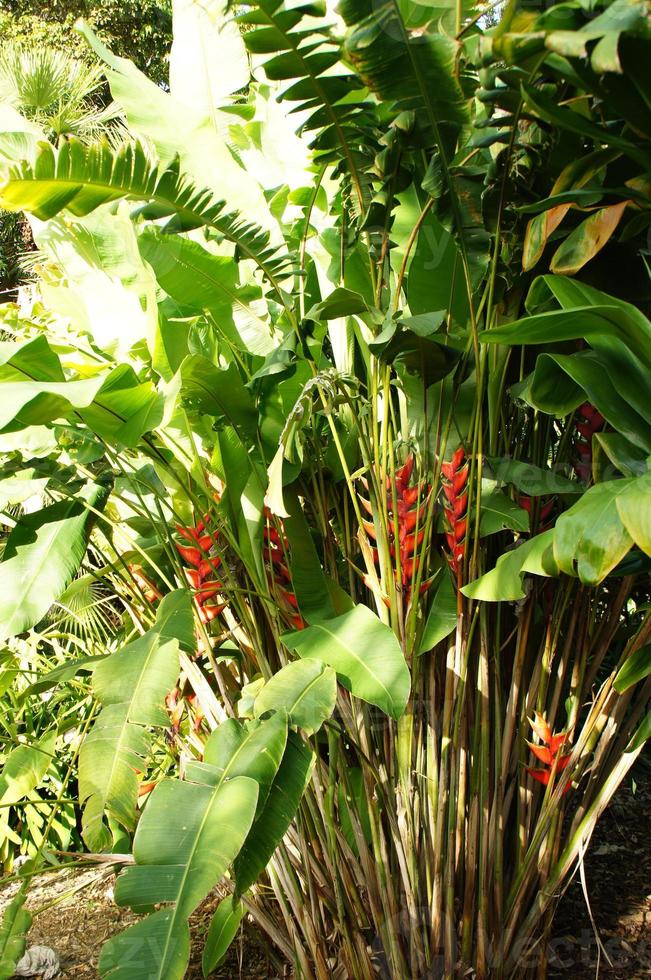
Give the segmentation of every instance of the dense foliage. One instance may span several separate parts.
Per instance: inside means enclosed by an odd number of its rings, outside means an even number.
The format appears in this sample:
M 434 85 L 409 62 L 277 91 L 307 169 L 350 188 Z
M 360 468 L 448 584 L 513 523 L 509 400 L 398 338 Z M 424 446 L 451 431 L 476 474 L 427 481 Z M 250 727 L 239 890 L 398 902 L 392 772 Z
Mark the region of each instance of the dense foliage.
M 167 83 L 169 52 L 172 39 L 172 19 L 171 0 L 0 0 L 0 34 L 5 42 L 50 46 L 81 57 L 88 57 L 88 49 L 74 32 L 75 21 L 82 16 L 112 45 L 158 83 Z
M 36 245 L 35 282 L 1 310 L 0 425 L 2 519 L 7 532 L 0 568 L 3 690 L 24 712 L 6 726 L 2 800 L 12 843 L 33 858 L 0 933 L 0 976 L 10 976 L 30 921 L 23 907 L 31 870 L 77 837 L 68 808 L 76 798 L 83 842 L 121 863 L 115 898 L 144 916 L 101 951 L 102 977 L 181 979 L 190 954 L 189 916 L 220 879 L 229 890 L 207 934 L 203 970 L 212 972 L 248 911 L 301 978 L 543 975 L 553 908 L 604 809 L 651 733 L 650 559 L 651 555 L 651 410 L 646 395 L 651 364 L 647 233 L 651 218 L 651 85 L 644 68 L 651 46 L 646 4 L 623 2 L 506 9 L 495 27 L 466 6 L 341 2 L 338 12 L 261 0 L 237 6 L 177 0 L 168 92 L 80 25 L 129 127 L 123 138 L 52 141 L 15 107 L 0 106 L 0 207 L 28 214 Z M 48 815 L 35 831 L 19 822 L 37 803 Z

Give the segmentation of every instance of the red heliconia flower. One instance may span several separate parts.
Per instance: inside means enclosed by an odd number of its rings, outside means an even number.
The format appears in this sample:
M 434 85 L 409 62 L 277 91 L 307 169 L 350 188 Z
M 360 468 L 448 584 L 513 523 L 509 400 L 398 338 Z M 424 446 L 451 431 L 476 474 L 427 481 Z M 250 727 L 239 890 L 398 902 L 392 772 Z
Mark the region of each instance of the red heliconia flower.
M 542 716 L 535 712 L 534 719 L 529 719 L 533 731 L 543 744 L 539 745 L 528 741 L 527 745 L 533 754 L 546 768 L 542 769 L 527 768 L 527 772 L 537 781 L 546 786 L 550 781 L 553 772 L 559 773 L 565 769 L 569 762 L 570 754 L 561 754 L 561 750 L 567 740 L 567 733 L 552 734 L 549 724 Z M 563 792 L 568 792 L 572 784 L 568 782 Z
M 442 463 L 441 472 L 443 495 L 443 505 L 448 527 L 445 535 L 450 553 L 448 560 L 459 581 L 464 557 L 468 525 L 467 507 L 468 503 L 468 489 L 469 463 L 463 447 L 459 447 L 454 453 L 451 461 Z
M 274 593 L 278 601 L 279 608 L 287 622 L 298 630 L 305 628 L 306 624 L 298 611 L 298 602 L 296 594 L 287 586 L 291 586 L 291 574 L 287 565 L 287 557 L 289 550 L 289 543 L 281 521 L 273 516 L 269 509 L 265 508 L 266 521 L 263 530 L 264 541 L 263 556 L 266 564 L 267 576 Z
M 587 401 L 577 409 L 578 418 L 575 424 L 575 430 L 573 448 L 575 458 L 572 465 L 579 478 L 585 482 L 591 480 L 592 470 L 592 443 L 593 435 L 604 428 L 606 420 L 596 408 Z
M 193 544 L 187 545 L 174 542 L 181 557 L 186 564 L 184 571 L 188 582 L 193 589 L 195 598 L 199 606 L 199 614 L 203 623 L 207 624 L 217 617 L 225 608 L 225 603 L 208 602 L 223 590 L 223 584 L 215 576 L 222 560 L 220 555 L 210 553 L 219 538 L 219 531 L 209 531 L 210 515 L 206 513 L 196 526 L 175 525 L 179 534 Z
M 411 600 L 412 584 L 418 572 L 419 560 L 416 553 L 424 541 L 427 504 L 431 487 L 421 481 L 413 486 L 409 485 L 414 470 L 415 458 L 411 454 L 404 465 L 395 472 L 395 497 L 391 478 L 387 476 L 385 488 L 387 512 L 389 516 L 387 524 L 389 535 L 389 548 L 391 557 L 395 559 L 400 558 L 400 582 L 398 578 L 397 559 L 395 564 L 394 575 L 399 590 L 404 596 L 407 603 Z M 370 521 L 363 521 L 363 526 L 368 536 L 375 541 L 376 537 L 375 525 Z M 372 516 L 373 510 L 371 501 L 360 495 L 359 500 L 363 508 Z M 420 585 L 420 595 L 430 587 L 431 581 L 426 581 Z M 379 566 L 379 552 L 374 548 L 372 552 L 375 564 Z M 365 575 L 365 583 L 370 586 L 369 578 Z M 389 606 L 389 599 L 385 598 L 385 602 Z M 366 487 L 366 481 L 362 481 Z

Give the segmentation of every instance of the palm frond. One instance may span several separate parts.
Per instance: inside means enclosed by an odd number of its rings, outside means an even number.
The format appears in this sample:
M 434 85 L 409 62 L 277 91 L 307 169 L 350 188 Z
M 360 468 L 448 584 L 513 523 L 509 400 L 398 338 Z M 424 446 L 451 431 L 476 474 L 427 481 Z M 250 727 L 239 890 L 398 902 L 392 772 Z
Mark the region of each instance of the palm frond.
M 373 157 L 375 112 L 361 80 L 342 64 L 340 46 L 331 35 L 329 28 L 321 22 L 315 30 L 314 18 L 323 15 L 323 8 L 317 3 L 288 8 L 281 0 L 255 0 L 248 11 L 239 15 L 238 22 L 248 29 L 243 36 L 250 53 L 271 56 L 264 61 L 264 70 L 270 81 L 293 81 L 282 93 L 281 100 L 299 103 L 289 111 L 308 113 L 301 130 L 317 133 L 310 144 L 317 162 L 335 164 L 340 173 L 349 175 L 361 210 L 368 204 L 370 182 L 365 172 Z M 313 21 L 306 29 L 301 29 L 305 20 Z
M 57 150 L 47 143 L 40 144 L 34 164 L 22 163 L 12 166 L 0 188 L 0 205 L 10 211 L 24 210 L 45 221 L 66 209 L 78 216 L 87 215 L 101 205 L 124 198 L 144 202 L 143 216 L 157 219 L 168 218 L 164 231 L 186 231 L 202 227 L 212 228 L 236 246 L 237 256 L 252 260 L 260 269 L 274 289 L 281 302 L 286 305 L 279 281 L 291 272 L 291 257 L 277 249 L 267 232 L 226 209 L 226 202 L 215 199 L 210 190 L 196 188 L 180 171 L 177 160 L 164 169 L 159 167 L 142 143 L 131 142 L 114 149 L 105 138 L 87 147 L 75 138 L 65 139 Z
M 60 597 L 50 611 L 48 619 L 50 626 L 77 638 L 89 647 L 107 645 L 120 623 L 114 607 L 115 596 L 109 585 L 90 574 L 86 574 L 76 578 Z

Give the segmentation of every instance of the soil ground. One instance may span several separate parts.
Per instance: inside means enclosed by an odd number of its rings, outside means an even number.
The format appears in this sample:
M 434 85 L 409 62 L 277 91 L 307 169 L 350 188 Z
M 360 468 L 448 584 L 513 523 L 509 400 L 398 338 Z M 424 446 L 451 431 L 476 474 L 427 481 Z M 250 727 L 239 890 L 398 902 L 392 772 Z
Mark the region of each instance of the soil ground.
M 585 878 L 591 909 L 604 949 L 599 959 L 595 937 L 578 874 L 558 906 L 550 949 L 552 960 L 549 980 L 640 980 L 651 977 L 651 848 L 648 841 L 651 824 L 651 764 L 647 759 L 638 763 L 633 778 L 626 781 L 600 822 L 585 860 Z M 28 945 L 49 945 L 58 951 L 62 965 L 61 980 L 96 980 L 98 952 L 106 939 L 136 920 L 130 912 L 118 908 L 112 900 L 114 877 L 110 870 L 93 868 L 86 871 L 66 871 L 40 875 L 30 892 L 28 906 L 33 910 L 42 909 L 35 918 Z M 211 976 L 216 980 L 270 980 L 278 976 L 252 926 L 247 924 L 240 937 L 235 941 L 224 964 Z M 193 956 L 185 980 L 200 980 L 202 940 L 221 894 L 213 893 L 192 918 Z M 0 910 L 16 890 L 16 885 L 0 885 Z

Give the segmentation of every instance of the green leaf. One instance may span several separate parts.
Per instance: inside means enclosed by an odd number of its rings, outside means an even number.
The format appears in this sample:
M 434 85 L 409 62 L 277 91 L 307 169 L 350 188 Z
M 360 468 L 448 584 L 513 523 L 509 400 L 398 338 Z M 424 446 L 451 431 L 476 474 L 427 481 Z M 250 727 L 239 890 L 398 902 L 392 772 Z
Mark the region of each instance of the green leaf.
M 0 926 L 0 980 L 8 980 L 15 976 L 15 969 L 18 962 L 23 956 L 26 946 L 26 936 L 32 924 L 32 914 L 23 907 L 27 897 L 27 891 L 22 891 L 9 902 L 5 909 Z
M 357 605 L 351 611 L 333 619 L 313 625 L 304 630 L 289 634 L 282 638 L 286 647 L 305 659 L 319 660 L 335 669 L 341 684 L 362 700 L 375 704 L 393 718 L 399 718 L 405 709 L 410 693 L 410 674 L 398 641 L 389 627 L 384 624 L 365 606 Z
M 237 776 L 246 776 L 254 779 L 258 784 L 258 810 L 264 806 L 284 754 L 288 732 L 288 721 L 286 712 L 280 708 L 268 719 L 251 721 L 244 724 L 236 719 L 228 719 L 212 732 L 206 743 L 203 763 L 188 763 L 187 776 L 195 781 L 214 785 Z
M 244 845 L 234 863 L 237 891 L 238 896 L 243 894 L 257 879 L 267 865 L 275 850 L 289 828 L 310 779 L 316 758 L 314 754 L 296 733 L 290 731 L 283 759 L 265 805 L 255 822 Z
M 104 655 L 98 656 L 89 656 L 78 658 L 68 661 L 49 671 L 35 682 L 28 687 L 26 691 L 27 696 L 38 694 L 50 689 L 58 684 L 63 683 L 73 678 L 80 672 L 91 673 L 97 663 L 105 659 Z
M 20 745 L 8 754 L 0 776 L 0 807 L 14 805 L 31 793 L 38 786 L 52 764 L 55 750 L 56 732 L 48 734 L 30 745 Z
M 614 684 L 615 689 L 618 693 L 622 693 L 638 682 L 651 674 L 651 644 L 647 644 L 628 657 L 618 672 L 615 679 Z
M 88 483 L 78 494 L 76 499 L 68 499 L 51 505 L 36 513 L 24 515 L 13 529 L 7 541 L 0 566 L 0 634 L 3 639 L 24 632 L 37 624 L 66 589 L 76 574 L 84 557 L 90 533 L 95 517 L 88 507 L 102 510 L 109 496 L 109 487 Z
M 336 703 L 336 672 L 317 660 L 306 660 L 287 664 L 266 683 L 258 695 L 254 705 L 254 716 L 259 717 L 271 710 L 285 710 L 291 725 L 302 728 L 308 735 L 314 734 L 332 714 Z
M 102 950 L 99 966 L 100 976 L 119 980 L 181 980 L 185 975 L 190 949 L 190 935 L 187 919 L 223 875 L 238 853 L 252 824 L 257 802 L 258 786 L 255 780 L 239 776 L 215 787 L 187 782 L 166 780 L 156 786 L 138 824 L 133 851 L 136 862 L 118 876 L 115 891 L 116 904 L 142 909 L 161 903 L 174 906 L 154 913 L 106 943 Z
M 631 548 L 633 541 L 620 518 L 617 503 L 618 499 L 630 486 L 632 481 L 623 479 L 599 484 L 592 487 L 567 511 L 558 518 L 554 531 L 553 554 L 559 569 L 569 575 L 578 577 L 584 584 L 595 585 L 602 581 L 623 558 Z
M 455 588 L 450 575 L 444 567 L 442 571 L 442 578 L 434 594 L 421 639 L 419 650 L 419 655 L 430 651 L 457 628 L 457 600 Z
M 647 473 L 631 481 L 622 494 L 617 497 L 616 505 L 619 516 L 626 530 L 633 540 L 647 555 L 651 555 L 651 473 Z
M 360 294 L 345 288 L 337 288 L 324 300 L 311 308 L 306 315 L 306 318 L 318 321 L 334 319 L 350 315 L 365 313 L 368 308 L 364 299 Z
M 250 259 L 258 265 L 283 301 L 278 279 L 286 269 L 288 257 L 271 244 L 268 233 L 233 214 L 226 213 L 225 202 L 216 199 L 210 191 L 199 190 L 180 173 L 178 163 L 174 160 L 165 167 L 158 167 L 140 143 L 123 143 L 116 151 L 105 141 L 88 146 L 70 137 L 57 150 L 47 143 L 40 143 L 34 165 L 26 163 L 11 168 L 0 188 L 0 205 L 9 211 L 24 210 L 45 221 L 67 209 L 79 217 L 88 214 L 101 205 L 124 198 L 147 202 L 150 207 L 146 212 L 150 217 L 170 219 L 165 226 L 166 230 L 185 230 L 206 226 L 214 228 L 237 246 L 243 257 Z
M 213 916 L 206 936 L 202 959 L 202 973 L 206 978 L 220 965 L 235 937 L 246 911 L 241 901 L 235 901 L 229 896 L 220 902 Z
M 480 521 L 480 535 L 484 537 L 508 529 L 524 532 L 529 531 L 529 515 L 527 511 L 519 506 L 512 499 L 496 489 L 494 481 L 483 479 L 482 483 Z
M 148 230 L 139 237 L 139 246 L 142 256 L 152 268 L 160 285 L 180 306 L 186 317 L 208 311 L 219 334 L 240 350 L 263 356 L 276 348 L 269 324 L 256 313 L 253 303 L 261 297 L 261 289 L 253 283 L 240 285 L 240 269 L 234 258 L 213 254 L 196 242 L 177 236 L 167 235 Z
M 627 749 L 627 751 L 634 751 L 640 748 L 651 736 L 651 712 L 649 710 L 640 724 Z
M 184 642 L 187 634 L 186 615 L 171 615 L 174 610 L 179 611 L 177 594 L 173 592 L 159 608 L 159 618 L 155 626 L 141 637 L 100 662 L 93 672 L 93 689 L 103 707 L 81 749 L 79 761 L 79 798 L 85 806 L 82 823 L 83 837 L 94 851 L 110 846 L 111 839 L 103 819 L 108 814 L 127 830 L 135 827 L 138 781 L 135 770 L 142 771 L 150 748 L 150 738 L 146 728 L 166 728 L 170 720 L 164 708 L 165 697 L 177 680 L 179 671 L 179 642 Z M 190 610 L 189 592 L 181 591 L 184 602 Z
M 0 481 L 0 510 L 5 510 L 7 507 L 22 503 L 34 496 L 41 496 L 49 481 L 48 477 L 43 478 L 34 476 L 38 472 L 34 469 L 30 468 L 6 477 Z
M 379 356 L 380 362 L 403 366 L 408 373 L 419 376 L 426 388 L 447 376 L 459 361 L 461 352 L 441 340 L 419 334 L 407 326 L 409 320 L 405 320 L 402 327 L 397 330 L 387 344 L 383 345 Z M 375 346 L 372 342 L 369 346 L 373 350 Z
M 36 426 L 62 418 L 82 419 L 94 431 L 108 441 L 123 446 L 135 446 L 143 433 L 159 424 L 162 418 L 163 402 L 151 382 L 140 382 L 132 368 L 126 364 L 92 378 L 66 379 L 58 359 L 43 336 L 20 344 L 0 343 L 0 429 L 10 431 L 29 426 Z
M 255 439 L 257 428 L 257 415 L 254 402 L 250 393 L 244 384 L 235 365 L 231 364 L 227 369 L 219 369 L 206 358 L 196 355 L 191 355 L 186 358 L 181 366 L 182 392 L 191 402 L 192 407 L 200 413 L 226 419 L 236 432 L 241 441 L 247 446 Z
M 468 109 L 457 74 L 458 43 L 441 33 L 419 32 L 417 37 L 411 36 L 398 3 L 391 2 L 369 12 L 369 7 L 360 0 L 346 0 L 341 4 L 340 11 L 347 24 L 354 26 L 345 41 L 345 53 L 368 88 L 382 100 L 397 103 L 399 110 L 415 110 L 418 124 L 427 135 L 430 145 L 442 143 L 441 130 L 444 125 L 462 127 L 469 121 Z
M 570 480 L 551 470 L 544 469 L 524 461 L 506 458 L 487 457 L 487 461 L 499 484 L 507 484 L 515 486 L 520 492 L 533 497 L 555 494 L 582 494 L 586 488 L 577 482 Z
M 598 432 L 593 437 L 593 446 L 597 460 L 598 471 L 602 472 L 602 468 L 599 463 L 599 452 L 601 451 L 607 458 L 624 476 L 629 477 L 643 475 L 648 469 L 647 459 L 648 455 L 645 451 L 636 446 L 619 433 L 609 432 Z
M 461 589 L 462 593 L 470 598 L 486 601 L 514 601 L 524 598 L 523 578 L 526 573 L 541 575 L 554 574 L 548 563 L 549 559 L 546 554 L 552 543 L 554 531 L 552 529 L 523 542 L 517 547 L 503 554 L 498 560 L 495 568 L 481 576 Z
M 300 612 L 306 622 L 311 624 L 319 620 L 334 618 L 338 613 L 329 590 L 329 583 L 321 566 L 313 539 L 296 491 L 291 487 L 285 495 L 285 499 L 289 512 L 283 522 L 283 527 L 288 539 L 291 557 L 290 568 L 293 589 L 297 599 Z
M 430 213 L 423 222 L 419 232 L 412 260 L 409 266 L 406 288 L 410 311 L 414 314 L 421 315 L 437 309 L 450 310 L 453 319 L 460 324 L 466 324 L 469 310 L 467 292 L 464 281 L 462 257 L 453 235 L 443 226 L 436 216 Z

